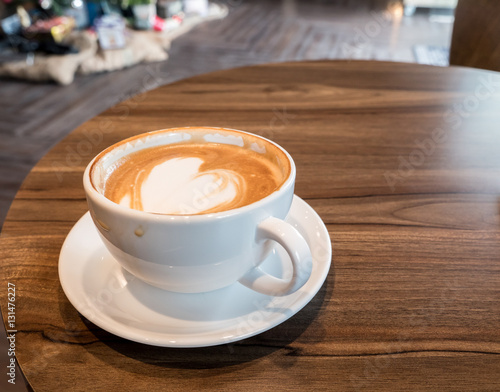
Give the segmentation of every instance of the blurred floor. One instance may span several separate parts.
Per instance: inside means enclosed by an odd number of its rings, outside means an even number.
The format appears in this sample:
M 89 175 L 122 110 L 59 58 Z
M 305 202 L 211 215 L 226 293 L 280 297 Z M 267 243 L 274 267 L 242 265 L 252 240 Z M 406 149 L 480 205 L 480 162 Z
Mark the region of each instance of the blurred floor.
M 293 60 L 336 59 L 367 59 L 410 62 L 415 62 L 414 47 L 418 45 L 433 47 L 449 47 L 452 29 L 451 22 L 432 22 L 428 12 L 419 11 L 413 16 L 403 16 L 403 7 L 398 0 L 333 0 L 313 1 L 299 0 L 267 1 L 221 0 L 230 9 L 226 19 L 205 23 L 175 41 L 169 53 L 170 59 L 163 63 L 140 65 L 121 71 L 77 78 L 72 85 L 64 87 L 51 84 L 35 84 L 3 79 L 0 84 L 0 226 L 4 220 L 9 206 L 20 184 L 33 165 L 54 145 L 77 126 L 111 106 L 142 91 L 198 74 L 245 65 Z M 5 370 L 7 348 L 4 339 L 0 339 L 0 366 Z M 0 380 L 0 390 L 26 390 L 11 387 L 4 389 L 6 380 Z

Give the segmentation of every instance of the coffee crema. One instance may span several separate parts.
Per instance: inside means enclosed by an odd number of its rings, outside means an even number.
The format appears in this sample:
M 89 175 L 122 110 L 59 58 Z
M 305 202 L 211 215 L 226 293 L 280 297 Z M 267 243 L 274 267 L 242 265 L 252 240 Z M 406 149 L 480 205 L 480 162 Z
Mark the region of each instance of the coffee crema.
M 229 144 L 217 143 L 193 143 L 169 144 L 145 148 L 131 153 L 116 161 L 108 170 L 101 192 L 105 197 L 114 202 L 133 209 L 154 213 L 178 215 L 194 215 L 221 212 L 249 205 L 269 195 L 281 187 L 290 174 L 290 167 L 281 167 L 276 160 L 275 151 L 265 153 L 261 153 L 249 148 Z M 281 162 L 289 163 L 282 157 Z

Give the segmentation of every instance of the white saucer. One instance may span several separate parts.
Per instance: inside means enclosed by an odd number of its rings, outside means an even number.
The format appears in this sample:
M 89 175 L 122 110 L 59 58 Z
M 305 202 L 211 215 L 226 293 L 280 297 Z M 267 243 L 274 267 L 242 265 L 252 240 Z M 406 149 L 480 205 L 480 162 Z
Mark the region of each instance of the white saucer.
M 121 268 L 104 247 L 88 212 L 77 222 L 68 235 L 61 250 L 59 262 L 59 275 L 62 287 L 68 299 L 79 312 L 90 321 L 108 332 L 136 342 L 165 347 L 199 347 L 230 343 L 261 333 L 274 327 L 288 319 L 304 307 L 320 289 L 329 272 L 331 260 L 331 244 L 329 235 L 323 222 L 313 209 L 299 197 L 295 196 L 287 221 L 296 227 L 309 243 L 313 256 L 313 268 L 311 278 L 297 293 L 282 297 L 272 297 L 257 293 L 237 283 L 219 290 L 198 294 L 183 294 L 164 291 L 144 283 Z M 284 274 L 290 263 L 289 257 L 281 247 L 277 246 L 263 263 L 263 269 L 278 276 Z

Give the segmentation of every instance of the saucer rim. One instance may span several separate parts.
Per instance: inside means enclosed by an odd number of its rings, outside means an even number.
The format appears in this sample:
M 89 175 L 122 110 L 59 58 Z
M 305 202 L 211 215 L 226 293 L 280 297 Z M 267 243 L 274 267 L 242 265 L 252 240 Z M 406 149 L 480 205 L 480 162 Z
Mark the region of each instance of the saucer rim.
M 66 237 L 60 252 L 58 266 L 59 280 L 66 297 L 79 313 L 100 328 L 112 334 L 134 342 L 161 347 L 182 348 L 193 348 L 206 347 L 233 343 L 260 334 L 277 326 L 289 319 L 301 310 L 312 300 L 322 287 L 330 271 L 332 258 L 332 242 L 326 226 L 315 210 L 306 202 L 295 194 L 292 203 L 292 207 L 304 209 L 314 217 L 314 222 L 325 237 L 324 242 L 328 241 L 329 246 L 325 246 L 326 254 L 316 258 L 313 253 L 313 274 L 315 264 L 317 268 L 317 278 L 313 281 L 309 280 L 298 292 L 288 295 L 291 296 L 303 293 L 289 304 L 287 311 L 280 314 L 272 320 L 276 313 L 271 313 L 264 325 L 239 334 L 230 338 L 224 337 L 215 338 L 213 330 L 189 335 L 182 335 L 182 342 L 172 338 L 175 334 L 169 333 L 168 329 L 162 333 L 142 330 L 126 324 L 120 324 L 95 306 L 90 310 L 88 305 L 83 305 L 82 302 L 92 303 L 83 289 L 78 294 L 69 282 L 70 278 L 65 275 L 64 267 L 68 263 L 66 253 L 70 251 L 71 243 L 76 232 L 91 221 L 88 211 L 76 222 Z M 240 323 L 235 321 L 233 328 L 237 328 Z M 289 296 L 279 297 L 265 296 L 271 298 L 285 298 Z M 302 219 L 302 215 L 299 219 L 295 218 L 299 223 Z M 103 317 L 95 316 L 100 313 Z M 291 213 L 287 219 L 292 217 Z M 88 300 L 83 302 L 82 298 Z M 89 262 L 84 260 L 84 264 Z

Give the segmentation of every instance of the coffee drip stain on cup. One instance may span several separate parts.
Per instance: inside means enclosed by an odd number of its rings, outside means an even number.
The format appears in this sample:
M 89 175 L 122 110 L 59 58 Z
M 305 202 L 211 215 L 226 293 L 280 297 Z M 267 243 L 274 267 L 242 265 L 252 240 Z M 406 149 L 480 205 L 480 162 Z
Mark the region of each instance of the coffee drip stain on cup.
M 132 153 L 116 161 L 108 170 L 102 191 L 105 197 L 114 202 L 133 209 L 154 213 L 178 215 L 193 215 L 213 213 L 234 209 L 250 204 L 271 194 L 283 184 L 289 174 L 265 155 L 251 149 L 230 144 L 214 143 L 183 143 L 156 146 L 143 149 Z

